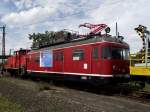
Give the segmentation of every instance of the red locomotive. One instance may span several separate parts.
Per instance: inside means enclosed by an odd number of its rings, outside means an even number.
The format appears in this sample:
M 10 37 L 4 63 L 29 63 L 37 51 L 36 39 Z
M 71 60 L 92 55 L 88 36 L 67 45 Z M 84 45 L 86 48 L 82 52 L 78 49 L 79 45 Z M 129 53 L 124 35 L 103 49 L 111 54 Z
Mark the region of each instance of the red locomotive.
M 14 55 L 9 57 L 5 66 L 5 69 L 10 72 L 16 74 L 18 73 L 25 76 L 28 75 L 44 77 L 50 77 L 55 78 L 85 80 L 91 81 L 95 82 L 99 84 L 104 84 L 115 81 L 123 81 L 129 78 L 129 45 L 121 40 L 123 39 L 118 38 L 115 36 L 113 37 L 107 34 L 94 33 L 94 35 L 91 31 L 89 35 L 79 36 L 83 38 L 79 39 L 78 39 L 65 43 L 58 44 L 36 50 L 24 50 L 22 49 L 18 51 L 16 51 Z M 103 28 L 107 30 L 110 30 L 105 26 L 100 28 L 98 26 L 100 33 Z M 86 25 L 88 24 L 83 24 Z M 124 80 L 119 80 L 122 79 Z

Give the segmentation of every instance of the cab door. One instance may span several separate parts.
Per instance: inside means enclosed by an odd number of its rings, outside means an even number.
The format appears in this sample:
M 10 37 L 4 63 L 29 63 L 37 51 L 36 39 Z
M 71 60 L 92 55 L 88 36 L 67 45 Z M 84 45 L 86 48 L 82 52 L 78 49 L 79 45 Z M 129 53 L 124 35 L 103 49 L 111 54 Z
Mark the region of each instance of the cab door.
M 112 73 L 112 67 L 111 54 L 111 50 L 110 46 L 107 46 L 105 45 L 101 47 L 101 52 L 102 56 L 101 54 L 102 62 L 102 74 L 105 75 L 111 75 Z
M 60 51 L 54 51 L 54 71 L 59 72 L 63 72 L 64 62 L 64 54 L 62 50 L 58 50 Z
M 92 68 L 91 72 L 95 74 L 101 74 L 102 70 L 102 65 L 101 54 L 101 50 L 99 46 L 98 45 L 96 46 L 92 46 L 91 60 L 91 68 Z
M 86 73 L 87 68 L 83 68 L 85 67 L 83 66 L 85 62 L 85 50 L 82 48 L 76 48 L 72 50 L 72 66 L 71 64 L 72 72 L 75 73 Z

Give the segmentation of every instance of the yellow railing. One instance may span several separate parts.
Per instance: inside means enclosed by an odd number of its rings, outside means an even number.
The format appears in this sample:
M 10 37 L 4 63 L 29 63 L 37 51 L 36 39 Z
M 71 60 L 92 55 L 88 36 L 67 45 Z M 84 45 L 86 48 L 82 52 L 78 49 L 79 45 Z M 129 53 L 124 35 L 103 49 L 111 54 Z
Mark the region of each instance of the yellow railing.
M 150 57 L 145 58 L 147 57 L 145 57 L 146 53 L 144 52 L 142 53 L 130 54 L 130 66 L 136 66 L 137 64 L 141 64 L 142 66 L 142 63 L 144 68 L 144 64 L 146 66 L 148 66 L 148 62 L 150 67 Z M 147 56 L 150 56 L 150 52 L 149 53 L 148 51 Z
M 145 53 L 131 54 L 130 55 L 130 74 L 133 75 L 149 76 L 150 76 L 150 57 L 146 57 L 148 58 L 146 60 L 145 55 L 147 53 L 143 52 Z M 149 53 L 148 51 L 147 56 L 150 56 L 150 52 Z

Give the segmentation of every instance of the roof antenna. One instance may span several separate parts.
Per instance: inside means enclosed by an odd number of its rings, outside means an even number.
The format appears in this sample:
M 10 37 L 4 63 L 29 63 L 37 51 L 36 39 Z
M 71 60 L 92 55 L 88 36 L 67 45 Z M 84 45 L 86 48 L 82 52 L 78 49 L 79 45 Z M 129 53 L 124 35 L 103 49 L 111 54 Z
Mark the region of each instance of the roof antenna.
M 117 39 L 119 35 L 117 22 L 116 23 L 116 37 Z

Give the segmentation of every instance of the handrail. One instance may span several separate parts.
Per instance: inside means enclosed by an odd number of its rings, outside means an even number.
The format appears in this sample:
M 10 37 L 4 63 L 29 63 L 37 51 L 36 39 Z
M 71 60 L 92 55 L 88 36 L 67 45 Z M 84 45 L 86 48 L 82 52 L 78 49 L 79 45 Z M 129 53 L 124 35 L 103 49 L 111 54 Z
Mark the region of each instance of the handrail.
M 140 53 L 136 53 L 130 54 L 130 66 L 135 66 L 135 64 L 143 64 L 143 68 L 144 67 L 150 66 L 150 65 L 148 65 L 150 62 L 150 57 L 145 57 L 147 56 L 145 55 L 150 56 L 150 52 L 146 53 L 147 52 L 142 52 Z

